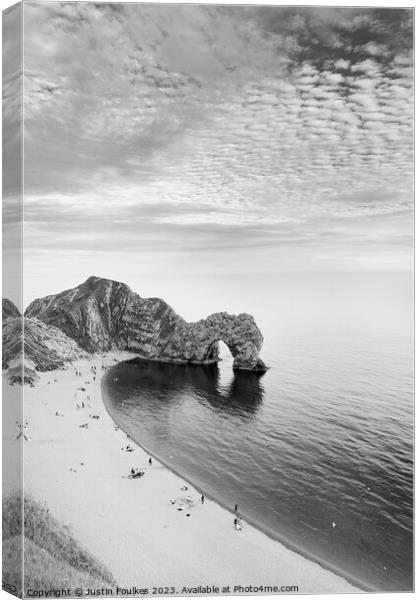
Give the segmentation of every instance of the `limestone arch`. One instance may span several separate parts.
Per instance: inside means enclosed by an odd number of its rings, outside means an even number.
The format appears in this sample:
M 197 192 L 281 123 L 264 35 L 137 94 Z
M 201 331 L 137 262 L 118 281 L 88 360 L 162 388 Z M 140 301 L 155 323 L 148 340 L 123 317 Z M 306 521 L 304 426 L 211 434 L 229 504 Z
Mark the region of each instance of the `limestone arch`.
M 262 372 L 266 371 L 267 367 L 259 357 L 259 353 L 263 343 L 263 337 L 252 316 L 248 314 L 244 313 L 237 316 L 226 313 L 216 313 L 207 317 L 204 322 L 206 326 L 208 335 L 207 346 L 205 350 L 206 359 L 210 362 L 219 360 L 219 342 L 223 342 L 228 347 L 233 359 L 233 370 L 252 370 Z

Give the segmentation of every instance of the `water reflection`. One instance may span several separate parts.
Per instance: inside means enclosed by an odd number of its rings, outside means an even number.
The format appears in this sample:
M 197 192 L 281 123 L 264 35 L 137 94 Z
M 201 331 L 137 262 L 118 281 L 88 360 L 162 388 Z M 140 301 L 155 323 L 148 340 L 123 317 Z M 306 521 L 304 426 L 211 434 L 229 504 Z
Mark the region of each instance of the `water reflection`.
M 214 383 L 215 393 L 206 396 L 205 400 L 211 407 L 217 410 L 225 411 L 231 415 L 242 414 L 240 415 L 251 417 L 255 416 L 259 409 L 264 397 L 264 388 L 261 381 L 261 374 L 243 371 L 235 371 L 231 381 L 227 389 L 220 386 L 220 373 L 217 365 Z
M 156 399 L 165 404 L 177 404 L 187 395 L 193 395 L 200 404 L 219 412 L 225 412 L 229 415 L 236 416 L 240 415 L 242 419 L 253 418 L 257 413 L 264 397 L 264 388 L 261 381 L 262 374 L 244 371 L 235 371 L 229 384 L 225 386 L 221 385 L 220 371 L 218 365 L 177 365 L 137 359 L 116 365 L 107 375 L 105 383 L 111 394 L 113 389 L 121 394 L 121 386 L 125 388 L 125 406 L 138 404 L 139 400 L 143 403 L 151 402 L 156 409 Z
M 412 450 L 407 441 L 408 400 L 403 397 L 395 408 L 398 389 L 383 387 L 387 371 L 378 372 L 374 388 L 376 393 L 353 393 L 355 365 L 343 374 L 339 368 L 329 369 L 327 380 L 323 373 L 321 356 L 311 368 L 307 377 L 301 378 L 304 351 L 294 358 L 293 368 L 271 369 L 269 377 L 263 379 L 254 373 L 233 372 L 223 365 L 201 366 L 167 364 L 140 360 L 118 364 L 107 372 L 103 381 L 104 400 L 110 413 L 123 430 L 169 466 L 229 508 L 238 502 L 245 519 L 253 520 L 265 529 L 350 573 L 388 590 L 412 589 L 412 489 L 409 463 Z M 328 355 L 328 363 L 337 367 L 332 356 Z

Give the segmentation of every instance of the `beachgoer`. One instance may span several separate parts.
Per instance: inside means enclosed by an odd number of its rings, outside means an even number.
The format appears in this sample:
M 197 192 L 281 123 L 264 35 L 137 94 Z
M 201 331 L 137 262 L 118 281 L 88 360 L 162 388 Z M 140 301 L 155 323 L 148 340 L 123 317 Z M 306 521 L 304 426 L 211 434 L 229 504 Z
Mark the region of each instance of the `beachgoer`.
M 235 504 L 234 511 L 236 514 L 238 511 L 238 504 Z
M 204 494 L 201 494 L 201 502 L 203 505 L 205 497 Z
M 152 466 L 152 458 L 149 458 L 149 466 Z

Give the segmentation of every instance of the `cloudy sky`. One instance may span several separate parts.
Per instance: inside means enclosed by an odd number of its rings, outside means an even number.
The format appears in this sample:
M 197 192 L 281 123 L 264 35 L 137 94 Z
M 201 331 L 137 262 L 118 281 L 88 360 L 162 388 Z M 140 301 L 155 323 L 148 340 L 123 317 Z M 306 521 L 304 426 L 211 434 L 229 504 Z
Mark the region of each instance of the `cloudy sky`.
M 413 146 L 412 11 L 399 9 L 200 6 L 27 2 L 24 9 L 25 210 L 25 259 L 28 300 L 76 284 L 92 273 L 126 281 L 145 295 L 162 295 L 171 281 L 182 287 L 191 281 L 266 274 L 272 278 L 282 273 L 355 270 L 406 270 L 411 267 Z M 14 202 L 13 185 L 6 192 L 6 208 Z M 7 219 L 12 228 L 16 213 L 8 207 Z

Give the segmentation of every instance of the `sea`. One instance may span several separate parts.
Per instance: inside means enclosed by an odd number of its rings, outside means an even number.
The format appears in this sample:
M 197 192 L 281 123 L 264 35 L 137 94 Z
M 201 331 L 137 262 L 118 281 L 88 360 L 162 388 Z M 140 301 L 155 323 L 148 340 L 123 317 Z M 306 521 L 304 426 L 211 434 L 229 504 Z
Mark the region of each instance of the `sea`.
M 264 375 L 233 371 L 229 349 L 221 342 L 221 362 L 208 366 L 182 366 L 139 360 L 118 364 L 108 371 L 103 381 L 103 399 L 114 420 L 136 441 L 206 495 L 232 511 L 236 503 L 243 518 L 272 537 L 371 591 L 408 591 L 413 589 L 413 369 L 412 277 L 409 273 L 392 276 L 371 276 L 324 279 L 306 286 L 295 282 L 278 290 L 271 281 L 269 294 L 248 294 L 254 316 L 265 338 L 261 356 L 270 368 Z M 241 307 L 247 301 L 241 293 Z

